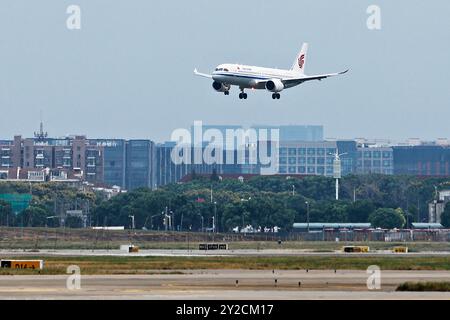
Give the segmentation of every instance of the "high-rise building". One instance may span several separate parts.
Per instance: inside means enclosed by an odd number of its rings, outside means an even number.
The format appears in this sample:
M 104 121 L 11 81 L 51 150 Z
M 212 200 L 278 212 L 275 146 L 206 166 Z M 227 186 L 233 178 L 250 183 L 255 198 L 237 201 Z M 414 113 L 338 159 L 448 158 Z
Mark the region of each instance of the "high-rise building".
M 22 143 L 20 136 L 15 136 L 13 140 L 4 140 L 0 141 L 0 169 L 6 169 L 11 168 L 18 167 L 22 166 L 22 157 L 21 153 L 22 147 L 21 143 Z
M 223 169 L 224 165 L 220 163 L 205 161 L 204 154 L 206 145 L 198 148 L 193 147 L 192 145 L 187 147 L 188 151 L 190 154 L 190 160 L 188 163 L 184 162 L 178 163 L 174 162 L 172 158 L 172 153 L 176 145 L 176 142 L 165 142 L 165 143 L 157 145 L 156 158 L 156 171 L 157 175 L 156 182 L 158 186 L 160 186 L 180 181 L 183 177 L 189 174 L 211 174 L 215 172 L 218 174 L 223 173 Z M 196 152 L 200 159 L 196 159 Z M 224 150 L 217 152 L 222 152 L 225 154 Z M 228 170 L 233 170 L 230 166 Z
M 126 189 L 131 190 L 142 187 L 153 188 L 156 186 L 155 176 L 156 177 L 154 166 L 156 153 L 155 146 L 153 142 L 149 140 L 128 140 L 126 146 Z
M 333 141 L 310 142 L 306 141 L 291 141 L 287 142 L 281 141 L 279 149 L 279 166 L 278 173 L 283 174 L 320 175 L 327 176 L 333 176 L 333 165 L 334 155 L 337 149 L 337 143 Z
M 391 147 L 359 147 L 357 150 L 357 162 L 356 173 L 361 174 L 369 174 L 373 173 L 393 175 L 394 171 L 393 150 Z
M 270 129 L 279 129 L 279 141 L 285 142 L 292 141 L 308 141 L 319 142 L 324 140 L 323 135 L 323 125 L 281 125 L 277 126 L 273 125 L 254 125 L 251 127 L 258 130 L 261 129 L 266 129 L 269 135 L 267 139 L 270 140 L 274 138 L 270 136 Z
M 278 174 L 285 174 L 318 175 L 329 176 L 333 176 L 333 162 L 336 152 L 340 153 L 341 167 L 341 171 L 342 175 L 354 174 L 356 170 L 356 142 L 343 140 L 335 141 L 319 141 L 315 142 L 309 141 L 281 141 L 279 149 L 279 165 Z
M 356 172 L 357 162 L 357 146 L 356 141 L 352 140 L 336 140 L 337 151 L 340 155 L 341 165 L 341 171 L 342 175 L 352 174 Z
M 126 188 L 126 141 L 122 139 L 90 139 L 89 142 L 92 145 L 102 147 L 103 151 L 103 183 L 110 186 L 118 186 L 124 189 Z
M 450 147 L 437 145 L 419 145 L 415 146 L 393 146 L 394 174 L 402 174 L 422 176 L 446 176 L 450 175 Z

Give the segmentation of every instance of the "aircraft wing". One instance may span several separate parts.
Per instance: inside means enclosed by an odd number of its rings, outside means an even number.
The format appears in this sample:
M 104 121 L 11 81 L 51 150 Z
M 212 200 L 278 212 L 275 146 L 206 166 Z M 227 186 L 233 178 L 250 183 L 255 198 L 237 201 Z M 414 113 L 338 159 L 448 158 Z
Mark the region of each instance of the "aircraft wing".
M 307 81 L 317 80 L 321 81 L 323 79 L 347 73 L 349 69 L 346 70 L 341 72 L 328 74 L 318 75 L 309 76 L 305 76 L 297 78 L 289 79 L 283 79 L 282 81 L 285 85 L 285 86 L 289 87 L 297 85 Z
M 197 69 L 194 69 L 194 74 L 200 76 L 208 78 L 212 78 L 212 75 L 198 72 Z

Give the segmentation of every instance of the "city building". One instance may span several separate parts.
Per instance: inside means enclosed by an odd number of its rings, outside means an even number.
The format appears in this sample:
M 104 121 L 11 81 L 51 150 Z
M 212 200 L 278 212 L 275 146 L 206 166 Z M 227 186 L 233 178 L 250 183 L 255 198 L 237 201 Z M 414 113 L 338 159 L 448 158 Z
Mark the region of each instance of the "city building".
M 429 216 L 429 223 L 441 223 L 441 216 L 445 209 L 446 204 L 450 201 L 450 190 L 441 190 L 443 191 L 438 191 L 436 196 L 434 200 L 428 204 Z
M 350 174 L 355 174 L 357 166 L 357 146 L 356 141 L 352 140 L 336 140 L 337 151 L 340 155 L 341 165 L 341 172 L 342 176 Z
M 223 165 L 219 163 L 208 163 L 204 160 L 203 155 L 206 145 L 200 148 L 195 148 L 192 146 L 188 146 L 191 161 L 188 163 L 184 162 L 178 163 L 174 162 L 172 158 L 172 152 L 175 152 L 174 149 L 177 143 L 169 141 L 156 146 L 156 182 L 157 186 L 160 186 L 181 181 L 186 175 L 204 174 L 221 173 L 223 172 Z M 193 155 L 197 152 L 202 155 L 200 163 L 196 163 Z M 229 171 L 234 171 L 229 166 Z
M 5 180 L 50 181 L 85 181 L 102 188 L 118 187 L 122 190 L 131 190 L 142 187 L 153 188 L 181 181 L 185 176 L 216 174 L 225 176 L 282 175 L 318 175 L 332 177 L 335 169 L 333 162 L 338 152 L 340 160 L 340 169 L 342 176 L 350 174 L 407 174 L 421 176 L 450 176 L 450 143 L 448 139 L 440 138 L 433 142 L 424 142 L 416 138 L 410 139 L 405 143 L 386 140 L 370 140 L 362 138 L 351 140 L 329 139 L 323 141 L 323 126 L 283 125 L 255 125 L 248 128 L 236 125 L 204 125 L 200 122 L 191 127 L 191 140 L 184 151 L 190 154 L 190 163 L 173 163 L 172 154 L 176 143 L 172 141 L 158 144 L 146 139 L 127 140 L 123 139 L 90 139 L 82 135 L 69 136 L 60 138 L 49 138 L 41 123 L 39 132 L 36 132 L 33 138 L 22 138 L 19 134 L 11 140 L 0 140 L 0 179 Z M 430 208 L 430 220 L 437 220 L 441 209 L 439 200 L 437 205 Z M 215 143 L 221 135 L 223 140 L 219 144 Z M 270 158 L 269 165 L 262 157 Z
M 334 155 L 337 150 L 337 142 L 335 141 L 307 142 L 309 141 L 288 141 L 290 142 L 281 141 L 279 148 L 279 162 L 278 174 L 295 174 L 312 175 L 333 176 L 333 165 Z
M 155 144 L 149 140 L 129 140 L 126 144 L 126 189 L 131 190 L 142 187 L 152 188 L 156 187 L 156 174 L 154 166 L 156 154 Z
M 124 189 L 126 188 L 126 141 L 122 139 L 90 139 L 88 144 L 95 146 L 103 148 L 103 184 L 110 186 L 117 186 Z
M 319 141 L 315 142 L 305 141 L 280 141 L 279 152 L 279 165 L 278 174 L 301 174 L 312 175 L 333 176 L 333 162 L 336 153 L 339 153 L 341 162 L 341 171 L 343 175 L 355 173 L 357 161 L 356 160 L 357 153 L 356 142 L 348 140 L 340 140 L 336 141 Z
M 15 136 L 13 141 L 7 140 L 0 140 L 0 170 L 22 166 L 21 159 L 22 161 L 22 155 L 21 136 Z
M 279 129 L 279 140 L 284 142 L 293 141 L 308 141 L 319 142 L 324 140 L 323 135 L 323 125 L 281 125 L 277 126 L 273 125 L 254 125 L 251 127 L 258 130 L 261 129 L 267 129 L 269 133 L 268 140 L 274 138 L 270 136 L 270 129 Z
M 382 147 L 373 146 L 369 147 L 357 147 L 357 157 L 356 174 L 369 174 L 373 173 L 391 175 L 394 173 L 393 149 L 390 147 Z
M 393 148 L 394 174 L 401 174 L 421 176 L 450 176 L 450 147 L 446 146 L 426 144 L 428 145 L 404 146 L 394 146 Z

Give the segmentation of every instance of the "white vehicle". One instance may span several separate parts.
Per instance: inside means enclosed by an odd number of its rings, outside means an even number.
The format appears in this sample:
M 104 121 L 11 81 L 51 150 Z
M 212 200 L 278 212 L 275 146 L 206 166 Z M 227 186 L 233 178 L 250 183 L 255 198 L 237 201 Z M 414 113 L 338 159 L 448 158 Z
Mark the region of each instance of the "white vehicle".
M 342 72 L 309 76 L 304 73 L 308 44 L 304 43 L 300 52 L 297 56 L 291 69 L 289 70 L 277 69 L 243 65 L 235 64 L 222 64 L 218 66 L 212 74 L 199 73 L 195 68 L 194 74 L 214 80 L 212 86 L 218 92 L 222 92 L 228 96 L 232 85 L 239 87 L 241 91 L 239 95 L 239 99 L 247 99 L 247 93 L 244 92 L 244 89 L 264 89 L 272 93 L 272 99 L 280 99 L 280 91 L 290 88 L 311 80 L 321 80 L 330 77 L 346 73 L 348 69 Z

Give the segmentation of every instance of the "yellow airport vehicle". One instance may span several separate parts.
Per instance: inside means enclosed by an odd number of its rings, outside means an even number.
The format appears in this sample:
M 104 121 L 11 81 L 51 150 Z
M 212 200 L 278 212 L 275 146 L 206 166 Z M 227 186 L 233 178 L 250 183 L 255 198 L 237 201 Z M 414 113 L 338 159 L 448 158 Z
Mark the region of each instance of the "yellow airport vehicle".
M 127 245 L 122 245 L 120 246 L 120 250 L 123 251 L 130 253 L 135 253 L 139 252 L 139 247 L 132 244 L 125 244 Z
M 42 270 L 44 266 L 44 261 L 42 260 L 12 260 L 2 259 L 0 263 L 0 264 L 2 268 L 23 269 L 35 269 Z
M 137 246 L 131 245 L 129 248 L 129 253 L 135 253 L 139 252 L 139 247 Z
M 343 252 L 350 253 L 366 253 L 370 250 L 368 246 L 344 246 L 342 249 Z
M 398 247 L 394 247 L 392 250 L 393 253 L 408 253 L 408 247 L 404 246 L 397 246 Z

